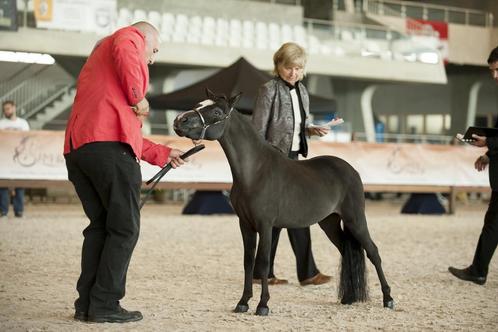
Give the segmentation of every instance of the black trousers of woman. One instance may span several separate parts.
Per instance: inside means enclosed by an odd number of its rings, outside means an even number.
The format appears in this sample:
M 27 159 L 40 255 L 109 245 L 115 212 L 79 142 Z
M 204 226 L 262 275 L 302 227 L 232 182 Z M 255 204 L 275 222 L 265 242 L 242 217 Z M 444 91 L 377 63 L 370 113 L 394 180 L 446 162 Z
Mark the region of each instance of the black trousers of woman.
M 76 311 L 87 312 L 91 315 L 110 313 L 119 310 L 119 300 L 124 297 L 127 272 L 131 257 L 139 236 L 140 218 L 139 202 L 140 198 L 141 174 L 140 167 L 129 145 L 117 142 L 97 142 L 87 144 L 71 152 L 65 156 L 69 179 L 73 184 L 80 199 L 85 213 L 90 222 L 83 232 L 84 238 L 81 261 L 81 272 L 77 285 L 79 296 L 75 303 Z
M 485 215 L 484 224 L 477 246 L 471 267 L 471 271 L 477 276 L 486 277 L 488 273 L 488 269 L 490 262 L 498 243 L 498 191 L 492 191 L 491 197 L 487 211 Z
M 290 243 L 296 259 L 296 266 L 298 279 L 300 282 L 313 277 L 319 273 L 315 263 L 312 251 L 311 244 L 310 227 L 304 228 L 288 228 L 287 231 Z M 281 228 L 274 227 L 272 231 L 272 240 L 270 256 L 270 266 L 268 278 L 275 278 L 274 269 L 274 262 L 278 245 Z M 289 159 L 298 160 L 298 152 L 289 152 Z M 255 275 L 254 278 L 259 279 L 260 277 Z

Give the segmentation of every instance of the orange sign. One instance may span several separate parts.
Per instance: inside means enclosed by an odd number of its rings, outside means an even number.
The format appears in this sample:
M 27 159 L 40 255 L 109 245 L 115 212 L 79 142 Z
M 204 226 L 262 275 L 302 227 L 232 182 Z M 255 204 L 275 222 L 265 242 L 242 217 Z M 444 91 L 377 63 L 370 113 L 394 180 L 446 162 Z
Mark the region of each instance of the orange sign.
M 52 21 L 53 17 L 53 0 L 34 0 L 34 11 L 35 17 L 37 21 Z

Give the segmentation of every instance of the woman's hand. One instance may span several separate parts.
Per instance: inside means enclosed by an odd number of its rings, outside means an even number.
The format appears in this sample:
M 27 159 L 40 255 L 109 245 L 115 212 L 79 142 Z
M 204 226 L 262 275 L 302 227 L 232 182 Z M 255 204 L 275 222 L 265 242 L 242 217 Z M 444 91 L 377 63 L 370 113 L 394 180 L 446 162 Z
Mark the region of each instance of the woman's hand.
M 329 133 L 330 129 L 326 127 L 314 126 L 310 126 L 312 127 L 308 127 L 308 132 L 309 136 L 319 136 L 321 137 Z

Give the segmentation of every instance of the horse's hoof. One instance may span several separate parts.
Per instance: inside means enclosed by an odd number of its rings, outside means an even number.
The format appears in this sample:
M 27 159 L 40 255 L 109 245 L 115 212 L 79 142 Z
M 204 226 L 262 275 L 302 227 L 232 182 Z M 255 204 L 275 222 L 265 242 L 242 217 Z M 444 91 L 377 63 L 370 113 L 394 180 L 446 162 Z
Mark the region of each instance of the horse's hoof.
M 343 297 L 341 300 L 341 304 L 345 305 L 349 305 L 353 304 L 354 301 L 353 300 L 351 297 Z
M 248 311 L 249 307 L 247 304 L 237 304 L 237 305 L 233 311 L 233 312 L 238 313 L 243 313 Z
M 260 307 L 258 306 L 255 314 L 259 316 L 267 316 L 269 313 L 269 308 L 265 306 L 264 307 L 262 306 Z
M 384 306 L 385 308 L 394 309 L 394 301 L 392 298 L 391 300 L 385 301 L 384 302 Z

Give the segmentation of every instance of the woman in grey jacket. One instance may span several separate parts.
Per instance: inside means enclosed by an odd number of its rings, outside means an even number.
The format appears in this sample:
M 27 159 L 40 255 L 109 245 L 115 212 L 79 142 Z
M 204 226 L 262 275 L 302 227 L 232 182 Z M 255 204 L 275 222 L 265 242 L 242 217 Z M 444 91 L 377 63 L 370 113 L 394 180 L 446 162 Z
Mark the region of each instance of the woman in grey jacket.
M 306 158 L 308 151 L 306 136 L 316 135 L 321 136 L 327 134 L 328 128 L 310 126 L 309 117 L 309 95 L 301 81 L 304 75 L 304 70 L 306 62 L 306 53 L 302 47 L 294 43 L 284 43 L 273 56 L 275 77 L 260 87 L 252 117 L 252 121 L 257 131 L 272 145 L 290 158 L 297 160 L 299 153 Z M 288 229 L 288 234 L 296 259 L 298 279 L 302 285 L 321 284 L 329 282 L 332 277 L 321 274 L 317 268 L 312 254 L 310 232 L 309 227 L 297 229 Z M 281 228 L 273 228 L 270 263 L 269 284 L 286 284 L 287 280 L 279 279 L 275 277 L 273 269 L 274 261 Z M 255 280 L 261 277 L 255 275 Z

